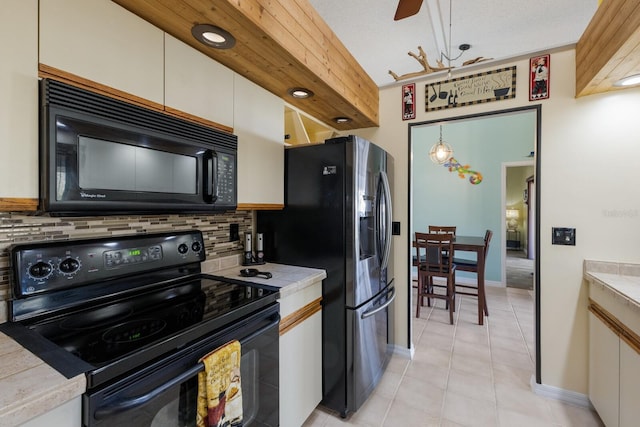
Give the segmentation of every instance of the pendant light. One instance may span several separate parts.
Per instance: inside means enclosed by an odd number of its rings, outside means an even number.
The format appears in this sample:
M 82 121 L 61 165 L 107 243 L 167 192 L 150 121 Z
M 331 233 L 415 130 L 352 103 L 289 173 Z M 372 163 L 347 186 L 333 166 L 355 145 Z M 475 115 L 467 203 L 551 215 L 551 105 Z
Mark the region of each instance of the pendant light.
M 437 164 L 442 164 L 446 162 L 453 154 L 453 150 L 450 145 L 443 141 L 442 136 L 442 125 L 440 125 L 440 135 L 439 142 L 434 145 L 433 146 L 430 151 L 429 154 L 431 161 Z

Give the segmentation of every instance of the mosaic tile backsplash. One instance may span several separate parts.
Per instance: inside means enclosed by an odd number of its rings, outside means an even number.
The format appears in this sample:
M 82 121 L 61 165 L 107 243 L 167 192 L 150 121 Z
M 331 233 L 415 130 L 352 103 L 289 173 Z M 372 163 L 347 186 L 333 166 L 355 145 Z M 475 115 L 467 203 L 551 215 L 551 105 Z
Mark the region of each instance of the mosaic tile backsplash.
M 187 230 L 198 229 L 203 233 L 207 260 L 242 254 L 244 240 L 229 241 L 230 224 L 239 224 L 239 235 L 243 236 L 245 232 L 250 232 L 252 225 L 252 211 L 237 211 L 214 214 L 179 215 L 76 217 L 27 216 L 10 213 L 0 213 L 0 323 L 7 320 L 7 301 L 11 296 L 11 278 L 9 254 L 8 250 L 11 245 L 21 243 L 43 241 L 76 239 Z

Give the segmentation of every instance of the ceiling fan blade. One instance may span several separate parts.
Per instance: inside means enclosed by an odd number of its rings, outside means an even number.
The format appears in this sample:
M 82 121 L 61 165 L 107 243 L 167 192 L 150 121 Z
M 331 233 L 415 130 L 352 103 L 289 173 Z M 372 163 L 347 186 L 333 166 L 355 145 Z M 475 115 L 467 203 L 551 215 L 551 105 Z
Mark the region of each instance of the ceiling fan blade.
M 394 18 L 395 21 L 403 19 L 414 15 L 418 13 L 422 4 L 423 0 L 399 0 L 397 9 Z

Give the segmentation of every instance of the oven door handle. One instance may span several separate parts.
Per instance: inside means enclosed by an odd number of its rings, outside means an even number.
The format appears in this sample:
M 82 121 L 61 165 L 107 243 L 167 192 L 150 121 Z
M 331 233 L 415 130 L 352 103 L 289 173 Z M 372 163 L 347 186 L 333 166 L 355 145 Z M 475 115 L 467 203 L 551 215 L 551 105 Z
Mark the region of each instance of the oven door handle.
M 171 379 L 157 387 L 147 393 L 124 400 L 114 402 L 113 404 L 97 409 L 94 414 L 94 418 L 97 420 L 103 419 L 135 408 L 145 404 L 158 396 L 172 387 L 181 383 L 198 374 L 199 372 L 204 371 L 204 363 L 201 362 L 179 375 Z M 241 345 L 242 345 L 276 325 L 278 325 L 280 319 L 278 315 L 277 318 L 264 327 L 256 331 L 250 335 L 240 340 Z

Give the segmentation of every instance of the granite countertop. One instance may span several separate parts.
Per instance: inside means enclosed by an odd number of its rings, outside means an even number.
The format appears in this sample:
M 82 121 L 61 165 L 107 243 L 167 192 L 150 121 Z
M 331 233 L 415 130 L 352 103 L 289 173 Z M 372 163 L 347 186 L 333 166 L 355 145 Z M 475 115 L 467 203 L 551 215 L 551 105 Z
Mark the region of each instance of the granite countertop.
M 0 372 L 0 427 L 16 426 L 47 412 L 83 394 L 86 389 L 86 380 L 84 374 L 68 379 L 6 335 L 0 333 L 0 357 L 2 361 Z M 203 263 L 202 272 L 230 278 L 268 285 L 280 288 L 280 297 L 284 298 L 326 278 L 326 271 L 318 269 L 277 264 L 266 264 L 245 267 L 239 264 L 239 257 L 230 257 Z M 240 275 L 241 268 L 254 268 L 273 274 L 269 280 L 261 276 L 245 278 Z
M 326 270 L 311 268 L 269 263 L 259 265 L 254 265 L 248 266 L 236 265 L 213 271 L 205 271 L 205 272 L 219 276 L 230 278 L 272 286 L 280 288 L 280 299 L 293 294 L 326 278 Z M 262 272 L 268 272 L 272 274 L 272 277 L 268 279 L 261 275 L 253 277 L 241 277 L 240 270 L 245 268 L 254 268 Z
M 640 264 L 621 263 L 597 261 L 586 260 L 584 263 L 584 276 L 590 282 L 604 287 L 615 294 L 639 309 L 640 309 Z
M 15 426 L 23 423 L 34 417 L 47 412 L 81 395 L 86 390 L 86 380 L 84 374 L 68 379 L 10 338 L 0 332 L 0 357 L 2 361 L 2 367 L 0 371 L 0 426 Z

